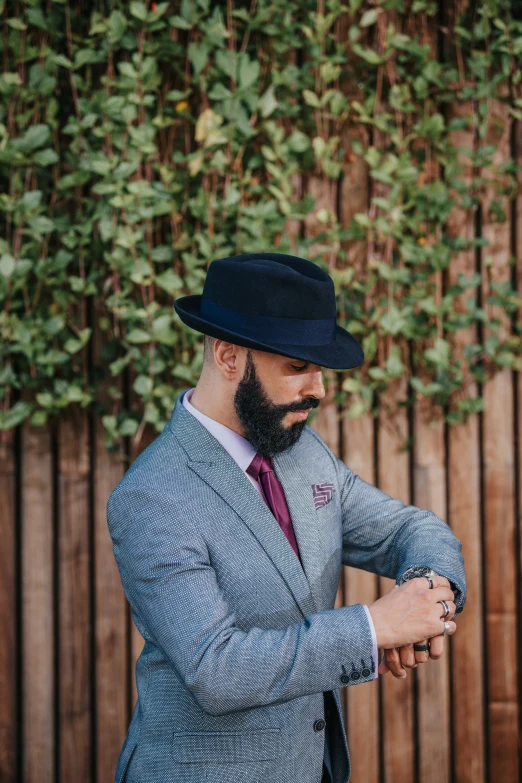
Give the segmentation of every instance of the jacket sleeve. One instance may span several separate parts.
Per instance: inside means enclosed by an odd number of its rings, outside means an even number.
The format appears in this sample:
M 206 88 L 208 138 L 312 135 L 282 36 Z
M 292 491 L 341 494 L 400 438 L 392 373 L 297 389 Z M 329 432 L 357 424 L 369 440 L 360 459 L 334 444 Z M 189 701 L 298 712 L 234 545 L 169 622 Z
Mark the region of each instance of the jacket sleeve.
M 424 510 L 412 505 L 406 505 L 354 474 L 329 448 L 328 450 L 336 466 L 342 513 L 343 535 L 343 563 L 395 579 L 397 584 L 405 570 L 413 565 L 426 565 L 449 580 L 454 591 L 457 614 L 463 610 L 466 597 L 466 581 L 461 541 L 456 537 L 447 524 L 430 510 Z
M 202 535 L 177 509 L 174 493 L 158 495 L 132 487 L 113 490 L 107 505 L 107 518 L 115 556 L 126 597 L 150 638 L 160 648 L 203 710 L 213 715 L 223 715 L 234 711 L 283 702 L 299 697 L 371 680 L 375 673 L 371 671 L 372 641 L 371 630 L 364 607 L 360 604 L 323 611 L 305 616 L 302 621 L 281 629 L 263 629 L 254 627 L 246 632 L 237 627 L 234 615 L 223 596 Z

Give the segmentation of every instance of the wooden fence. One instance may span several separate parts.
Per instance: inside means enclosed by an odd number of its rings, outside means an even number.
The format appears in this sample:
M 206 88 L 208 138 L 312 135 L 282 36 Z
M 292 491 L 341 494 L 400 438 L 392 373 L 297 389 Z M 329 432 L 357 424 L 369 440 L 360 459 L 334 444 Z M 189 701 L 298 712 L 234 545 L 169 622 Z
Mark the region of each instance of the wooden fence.
M 390 421 L 385 417 L 341 420 L 334 398 L 336 377 L 329 373 L 329 391 L 313 426 L 356 473 L 404 502 L 431 509 L 445 519 L 463 542 L 469 589 L 468 602 L 442 660 L 418 668 L 404 682 L 382 675 L 376 682 L 343 690 L 355 783 L 517 783 L 520 765 L 520 643 L 522 639 L 520 560 L 521 427 L 522 377 L 506 369 L 484 385 L 485 411 L 472 416 L 466 425 L 451 429 L 429 415 L 421 399 Z M 64 416 L 54 430 L 22 427 L 4 441 L 0 462 L 0 781 L 11 783 L 110 783 L 135 701 L 134 664 L 143 642 L 132 623 L 113 556 L 105 515 L 106 499 L 136 454 L 129 450 L 126 463 L 105 451 L 100 423 L 86 411 Z M 491 272 L 499 282 L 513 274 L 522 293 L 522 200 L 519 196 L 506 210 L 512 219 L 504 224 L 490 224 L 487 192 L 478 214 L 455 213 L 449 230 L 469 236 L 480 235 L 490 239 Z M 389 581 L 346 567 L 339 586 L 337 605 L 373 601 L 390 586 Z M 352 212 L 367 209 L 368 197 L 358 160 L 346 162 L 340 199 L 343 222 L 348 225 Z M 480 250 L 456 258 L 442 283 L 449 286 L 461 271 L 469 275 L 482 269 L 486 259 Z M 498 141 L 500 159 L 506 159 L 516 136 L 503 116 L 504 132 Z M 329 203 L 338 196 L 312 180 L 305 187 Z M 365 248 L 356 244 L 349 249 L 349 262 L 357 268 L 365 262 Z M 408 394 L 406 377 L 388 394 L 390 402 Z M 398 449 L 404 435 L 415 436 L 409 452 Z M 516 269 L 507 263 L 511 254 L 517 258 Z M 304 230 L 314 232 L 314 221 L 308 221 Z M 492 102 L 491 111 L 501 113 L 505 110 Z
M 353 762 L 353 783 L 515 783 L 519 778 L 519 670 L 517 649 L 520 632 L 519 488 L 521 479 L 518 452 L 520 378 L 508 371 L 499 374 L 486 389 L 487 411 L 472 418 L 466 426 L 451 430 L 425 417 L 420 403 L 412 416 L 391 423 L 367 418 L 341 423 L 333 398 L 335 387 L 331 373 L 328 394 L 313 425 L 353 470 L 403 501 L 431 509 L 448 521 L 463 542 L 469 589 L 468 602 L 442 660 L 418 668 L 404 682 L 382 675 L 377 682 L 342 690 Z M 113 555 L 105 517 L 106 499 L 125 471 L 124 463 L 106 453 L 99 424 L 85 414 L 64 417 L 55 431 L 22 427 L 1 457 L 0 620 L 0 779 L 3 783 L 86 782 L 110 783 L 135 701 L 134 663 L 144 643 L 131 622 Z M 336 605 L 374 601 L 390 584 L 370 574 L 345 567 Z M 398 451 L 397 422 L 402 432 L 415 434 L 412 452 Z M 396 393 L 405 393 L 404 382 Z

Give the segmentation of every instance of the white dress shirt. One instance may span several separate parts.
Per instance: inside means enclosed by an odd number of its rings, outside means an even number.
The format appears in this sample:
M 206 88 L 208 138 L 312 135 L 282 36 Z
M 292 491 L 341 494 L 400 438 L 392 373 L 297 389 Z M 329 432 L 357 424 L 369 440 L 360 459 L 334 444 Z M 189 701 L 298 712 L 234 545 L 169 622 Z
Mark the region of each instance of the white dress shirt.
M 191 405 L 190 400 L 195 387 L 186 392 L 182 399 L 183 406 L 202 423 L 205 428 L 213 435 L 236 462 L 259 492 L 263 496 L 259 480 L 254 480 L 246 471 L 255 455 L 256 451 L 250 442 L 233 430 L 202 413 Z M 375 673 L 374 678 L 378 678 L 378 652 L 376 635 L 372 618 L 367 606 L 363 604 L 370 625 L 373 643 L 373 656 L 375 664 Z

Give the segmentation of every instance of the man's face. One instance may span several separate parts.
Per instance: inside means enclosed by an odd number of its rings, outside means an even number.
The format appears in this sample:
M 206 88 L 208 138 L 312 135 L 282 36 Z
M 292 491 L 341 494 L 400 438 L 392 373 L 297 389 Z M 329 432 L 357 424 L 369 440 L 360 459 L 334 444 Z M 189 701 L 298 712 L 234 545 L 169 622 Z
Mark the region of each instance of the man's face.
M 243 378 L 239 383 L 234 396 L 234 406 L 236 414 L 245 431 L 244 436 L 263 456 L 270 457 L 291 447 L 299 439 L 306 424 L 306 418 L 299 417 L 295 412 L 308 410 L 316 408 L 325 393 L 320 366 L 300 360 L 287 358 L 278 354 L 256 351 L 255 365 L 250 349 L 246 354 L 246 363 Z

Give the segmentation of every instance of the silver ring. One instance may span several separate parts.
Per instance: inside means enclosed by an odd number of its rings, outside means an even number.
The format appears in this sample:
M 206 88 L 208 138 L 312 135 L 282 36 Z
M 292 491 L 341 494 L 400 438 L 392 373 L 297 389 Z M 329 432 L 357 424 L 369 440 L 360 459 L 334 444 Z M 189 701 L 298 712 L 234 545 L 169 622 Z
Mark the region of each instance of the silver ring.
M 425 576 L 426 577 L 429 583 L 429 589 L 433 589 L 434 586 L 433 581 L 430 576 Z
M 444 621 L 444 631 L 443 629 L 442 635 L 447 635 L 449 632 L 451 628 L 450 623 L 449 621 Z
M 441 619 L 444 619 L 448 617 L 450 610 L 447 602 L 443 599 L 442 599 L 437 602 L 439 603 L 443 606 L 444 612 L 444 613 L 441 617 Z

